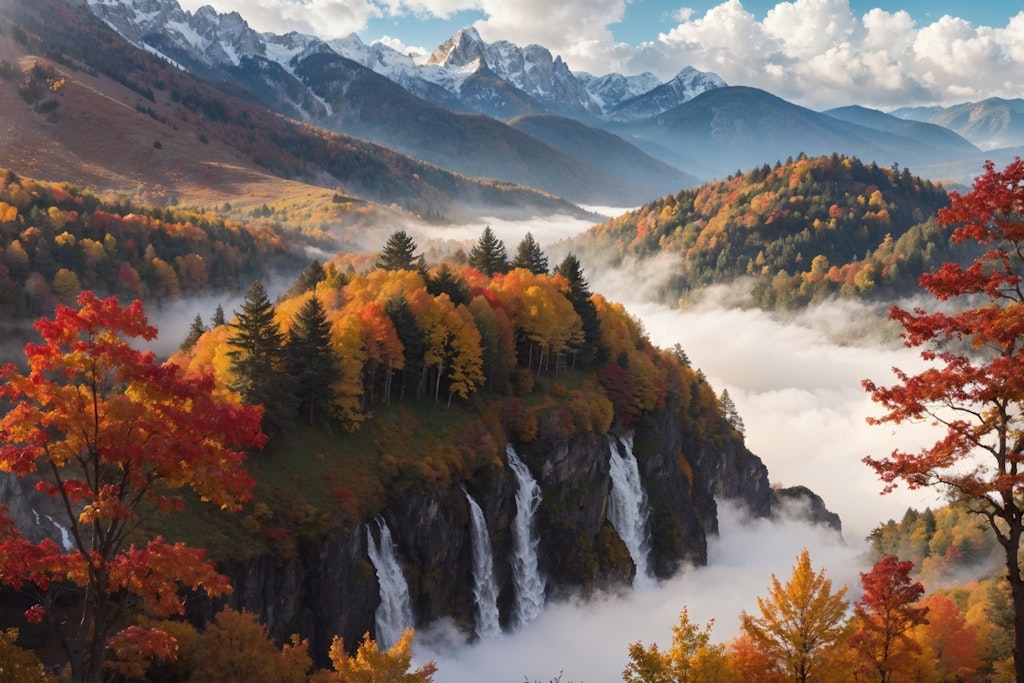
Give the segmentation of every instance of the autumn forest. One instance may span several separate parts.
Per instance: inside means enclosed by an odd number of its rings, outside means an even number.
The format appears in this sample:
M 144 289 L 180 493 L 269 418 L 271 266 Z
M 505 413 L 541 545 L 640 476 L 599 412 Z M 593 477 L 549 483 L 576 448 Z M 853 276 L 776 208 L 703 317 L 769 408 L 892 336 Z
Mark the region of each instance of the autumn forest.
M 486 70 L 461 93 L 492 92 L 530 113 L 516 124 L 420 98 L 346 57 L 292 33 L 274 48 L 293 55 L 291 65 L 247 57 L 196 76 L 184 51 L 178 64 L 134 44 L 83 2 L 8 2 L 0 13 L 0 335 L 0 683 L 228 683 L 431 682 L 476 680 L 447 673 L 503 647 L 513 653 L 485 661 L 486 679 L 542 683 L 864 683 L 1024 682 L 1024 315 L 1024 161 L 978 163 L 972 187 L 848 153 L 797 153 L 658 195 L 691 177 L 621 138 L 566 118 L 534 112 L 541 105 Z M 849 416 L 828 401 L 825 376 L 865 339 L 907 366 L 874 362 L 852 384 L 885 448 L 855 456 L 876 491 L 929 492 L 935 504 L 914 506 L 854 537 L 819 491 L 775 479 L 746 425 L 790 418 L 765 404 L 815 403 L 792 420 L 836 443 Z M 768 355 L 728 358 L 736 373 L 798 375 L 803 385 L 755 394 L 705 370 L 686 333 L 724 290 L 731 303 L 715 347 L 748 337 Z M 837 341 L 825 363 L 811 353 L 794 365 L 775 353 L 780 342 L 749 322 L 829 317 L 829 308 L 856 311 L 859 336 Z M 769 543 L 795 533 L 803 546 L 781 570 L 741 576 L 723 548 L 737 526 Z M 588 641 L 537 675 L 558 630 Z M 633 618 L 655 624 L 656 600 L 675 620 L 656 637 L 626 631 Z M 796 115 L 767 93 L 722 85 L 717 94 L 741 97 Z M 795 437 L 781 445 L 806 471 L 822 456 Z M 574 660 L 617 661 L 586 682 L 567 673 Z M 560 138 L 584 134 L 600 148 L 585 162 Z M 728 584 L 731 602 L 694 586 L 709 573 Z M 634 606 L 613 630 L 595 615 L 622 603 Z M 831 485 L 858 490 L 851 471 L 830 462 Z M 620 202 L 633 207 L 600 214 L 570 201 Z M 662 346 L 651 323 L 660 313 L 677 325 Z M 687 575 L 695 582 L 669 596 L 661 591 Z M 554 125 L 547 145 L 526 132 Z M 845 567 L 822 555 L 843 547 Z M 738 608 L 751 581 L 760 592 Z

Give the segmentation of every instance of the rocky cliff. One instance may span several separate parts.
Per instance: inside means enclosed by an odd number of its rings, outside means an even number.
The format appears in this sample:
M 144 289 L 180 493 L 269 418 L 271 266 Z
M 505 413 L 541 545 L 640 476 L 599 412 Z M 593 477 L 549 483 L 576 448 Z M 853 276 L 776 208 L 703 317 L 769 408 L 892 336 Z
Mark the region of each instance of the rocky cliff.
M 517 485 L 511 470 L 499 455 L 476 471 L 469 481 L 455 483 L 445 491 L 418 489 L 395 492 L 381 515 L 392 531 L 396 552 L 408 584 L 418 627 L 445 616 L 470 632 L 474 624 L 474 603 L 467 492 L 482 506 L 492 543 L 502 625 L 511 624 L 514 592 L 509 562 Z M 710 444 L 679 426 L 671 412 L 663 411 L 644 417 L 632 431 L 636 459 L 649 502 L 650 566 L 656 577 L 670 576 L 683 562 L 706 563 L 708 534 L 717 532 L 715 497 L 737 499 L 757 517 L 770 514 L 771 496 L 765 465 L 745 448 L 738 434 Z M 544 494 L 534 522 L 539 539 L 539 565 L 547 581 L 549 598 L 615 584 L 628 584 L 635 570 L 629 555 L 608 519 L 611 448 L 615 435 L 574 437 L 550 437 L 515 446 Z M 298 632 L 311 639 L 313 651 L 322 658 L 335 633 L 353 645 L 374 628 L 374 613 L 380 598 L 377 578 L 367 555 L 366 525 L 337 530 L 320 542 L 303 545 L 295 558 L 284 561 L 269 557 L 226 568 L 235 586 L 232 605 L 258 613 L 278 638 Z

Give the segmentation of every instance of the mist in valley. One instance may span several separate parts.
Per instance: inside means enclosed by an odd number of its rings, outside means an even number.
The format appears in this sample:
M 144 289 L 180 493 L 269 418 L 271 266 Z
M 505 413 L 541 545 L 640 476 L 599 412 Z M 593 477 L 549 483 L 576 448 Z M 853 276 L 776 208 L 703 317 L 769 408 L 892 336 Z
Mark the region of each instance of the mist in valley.
M 702 370 L 717 393 L 728 390 L 744 422 L 747 446 L 766 463 L 773 486 L 809 486 L 843 522 L 842 536 L 796 519 L 751 520 L 720 500 L 720 536 L 710 542 L 708 567 L 691 568 L 654 587 L 555 602 L 527 629 L 495 640 L 472 643 L 449 623 L 440 622 L 417 634 L 417 657 L 437 660 L 439 683 L 465 683 L 483 680 L 549 682 L 561 674 L 563 683 L 620 681 L 629 643 L 639 640 L 667 646 L 681 609 L 686 605 L 692 622 L 700 624 L 716 619 L 712 639 L 719 643 L 737 635 L 740 611 L 757 612 L 756 597 L 765 595 L 772 573 L 787 580 L 799 551 L 808 547 L 815 569 L 824 568 L 835 586 L 849 585 L 852 600 L 859 593 L 859 572 L 868 570 L 866 535 L 884 520 L 901 518 L 908 507 L 942 506 L 945 502 L 932 490 L 912 492 L 902 488 L 883 497 L 881 481 L 861 459 L 926 444 L 931 436 L 928 426 L 869 426 L 865 420 L 882 412 L 860 385 L 866 377 L 882 384 L 893 384 L 892 366 L 911 371 L 922 367 L 916 351 L 904 348 L 894 325 L 886 320 L 887 305 L 834 300 L 788 315 L 741 306 L 747 297 L 744 285 L 713 288 L 684 309 L 653 302 L 661 280 L 674 263 L 666 256 L 613 269 L 581 260 L 592 291 L 622 304 L 641 321 L 653 343 L 667 349 L 679 343 L 694 367 Z M 545 247 L 553 268 L 570 244 L 550 244 L 588 229 L 589 224 L 573 220 L 490 223 L 512 255 L 521 236 L 530 231 Z M 459 236 L 474 240 L 483 225 L 472 234 Z
M 713 641 L 725 641 L 737 635 L 740 611 L 756 612 L 756 597 L 765 595 L 772 574 L 786 579 L 800 550 L 808 547 L 815 569 L 824 568 L 836 586 L 848 585 L 854 598 L 859 586 L 858 572 L 867 570 L 865 537 L 879 523 L 902 516 L 906 508 L 942 505 L 933 491 L 880 495 L 882 485 L 861 458 L 924 442 L 927 429 L 869 427 L 865 418 L 880 413 L 859 384 L 864 378 L 891 384 L 891 366 L 912 370 L 921 366 L 916 352 L 903 348 L 892 325 L 885 321 L 885 307 L 833 300 L 789 316 L 743 307 L 744 286 L 714 288 L 686 308 L 673 308 L 655 302 L 658 285 L 674 263 L 668 256 L 612 269 L 584 257 L 580 259 L 592 291 L 622 304 L 640 320 L 654 344 L 668 349 L 678 343 L 719 394 L 727 389 L 744 421 L 747 446 L 765 462 L 773 485 L 808 485 L 843 522 L 843 536 L 795 519 L 751 520 L 720 501 L 720 536 L 709 541 L 709 566 L 684 569 L 674 578 L 651 586 L 554 601 L 528 629 L 475 643 L 446 620 L 418 630 L 415 648 L 417 660 L 434 659 L 438 665 L 437 683 L 475 683 L 482 680 L 549 682 L 561 674 L 563 683 L 620 681 L 630 642 L 668 644 L 682 607 L 688 607 L 691 621 L 702 625 L 714 618 Z M 504 242 L 510 257 L 528 231 L 542 244 L 553 268 L 573 245 L 565 241 L 591 227 L 587 221 L 557 216 L 528 221 L 483 219 L 476 225 L 443 227 L 407 226 L 423 252 L 433 248 L 440 255 L 461 247 L 467 252 L 487 224 Z M 162 358 L 177 350 L 197 313 L 208 326 L 219 304 L 229 321 L 244 302 L 244 290 L 146 307 L 150 322 L 159 328 L 159 338 L 151 346 Z M 291 285 L 298 272 L 263 279 L 272 300 Z M 601 212 L 616 215 L 625 210 L 607 209 Z
M 553 602 L 527 629 L 468 644 L 465 635 L 445 620 L 417 632 L 414 649 L 417 661 L 434 660 L 438 666 L 435 683 L 477 683 L 485 681 L 548 683 L 561 674 L 561 683 L 611 683 L 623 680 L 620 674 L 628 661 L 628 645 L 635 641 L 667 647 L 682 608 L 687 607 L 690 621 L 701 626 L 713 619 L 712 641 L 721 643 L 738 635 L 741 610 L 757 614 L 757 597 L 766 595 L 772 573 L 787 581 L 798 554 L 807 546 L 816 571 L 823 566 L 835 586 L 859 587 L 859 572 L 867 568 L 858 548 L 845 543 L 836 533 L 795 520 L 751 520 L 733 506 L 719 503 L 720 537 L 710 540 L 708 566 L 686 568 L 671 579 L 648 587 L 610 592 Z

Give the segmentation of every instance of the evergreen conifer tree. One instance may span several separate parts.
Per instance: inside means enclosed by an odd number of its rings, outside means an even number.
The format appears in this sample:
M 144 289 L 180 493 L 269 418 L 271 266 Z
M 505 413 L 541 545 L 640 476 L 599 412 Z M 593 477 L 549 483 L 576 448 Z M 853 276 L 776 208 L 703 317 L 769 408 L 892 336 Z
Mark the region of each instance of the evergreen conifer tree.
M 291 382 L 284 365 L 284 336 L 275 319 L 275 311 L 262 284 L 256 280 L 247 292 L 240 312 L 236 314 L 237 320 L 232 325 L 233 331 L 228 340 L 233 349 L 228 352 L 231 374 L 230 389 L 239 393 L 245 403 L 264 405 L 264 431 L 278 429 L 288 422 L 294 413 L 295 403 Z
M 331 326 L 322 303 L 313 295 L 298 311 L 289 332 L 285 346 L 286 367 L 295 385 L 295 394 L 298 400 L 300 413 L 312 423 L 327 416 L 334 398 L 333 385 L 341 376 L 337 360 L 331 346 Z
M 410 379 L 416 382 L 417 396 L 420 396 L 424 388 L 425 378 L 423 359 L 426 345 L 423 332 L 418 325 L 415 317 L 410 307 L 409 302 L 404 293 L 400 293 L 386 300 L 384 311 L 390 319 L 398 337 L 403 346 L 405 363 L 401 371 L 401 386 L 399 398 L 403 398 Z
M 722 393 L 719 400 L 723 415 L 729 424 L 741 434 L 745 434 L 745 426 L 733 400 L 729 394 L 727 389 L 723 389 Z
M 204 323 L 200 314 L 197 314 L 191 324 L 188 334 L 179 347 L 181 351 L 186 351 L 192 348 L 206 330 Z
M 547 258 L 534 238 L 529 231 L 517 247 L 517 252 L 511 264 L 512 268 L 524 268 L 536 274 L 547 274 L 549 265 Z
M 555 269 L 554 273 L 567 279 L 569 288 L 566 296 L 581 319 L 584 336 L 583 344 L 575 356 L 583 367 L 590 367 L 607 361 L 609 352 L 601 339 L 601 330 L 596 308 L 592 300 L 588 282 L 583 275 L 581 264 L 576 256 L 570 252 Z
M 211 327 L 217 327 L 226 324 L 226 320 L 224 311 L 222 305 L 218 304 L 218 305 L 211 320 Z
M 326 279 L 326 274 L 324 269 L 318 260 L 314 260 L 296 279 L 295 281 L 281 297 L 283 299 L 291 298 L 302 294 L 306 292 L 315 290 L 318 283 Z
M 480 238 L 472 248 L 468 256 L 468 265 L 472 266 L 489 277 L 493 277 L 495 274 L 507 272 L 509 267 L 506 248 L 503 242 L 496 237 L 490 226 L 486 226 Z
M 429 275 L 426 279 L 426 286 L 429 293 L 435 297 L 443 293 L 448 295 L 454 305 L 468 305 L 470 301 L 470 292 L 466 281 L 446 263 L 440 266 L 434 275 Z
M 402 229 L 391 234 L 381 251 L 378 259 L 375 264 L 376 269 L 391 270 L 416 270 L 416 258 L 415 253 L 417 246 L 414 240 Z

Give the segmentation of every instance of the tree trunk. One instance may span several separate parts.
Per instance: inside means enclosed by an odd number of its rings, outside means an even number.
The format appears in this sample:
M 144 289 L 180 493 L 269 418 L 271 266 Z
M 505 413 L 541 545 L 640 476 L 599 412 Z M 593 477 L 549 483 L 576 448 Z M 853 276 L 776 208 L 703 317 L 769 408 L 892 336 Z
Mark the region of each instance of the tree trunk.
M 1021 539 L 1024 534 L 1024 510 L 1011 492 L 1002 492 L 1002 510 L 988 517 L 988 521 L 1004 551 L 1013 609 L 1013 655 L 1016 683 L 1024 683 L 1024 582 L 1019 561 Z M 997 521 L 1003 522 L 1006 526 L 1005 532 L 999 529 Z
M 1014 614 L 1013 653 L 1015 676 L 1016 683 L 1024 683 L 1024 582 L 1022 578 L 1016 550 L 1011 552 L 1010 548 L 1005 548 L 1007 556 L 1008 578 L 1010 586 L 1012 603 L 1014 608 Z M 1020 535 L 1019 530 L 1016 534 L 1010 533 L 1011 537 L 1015 537 L 1016 543 L 1015 547 L 1019 547 Z

